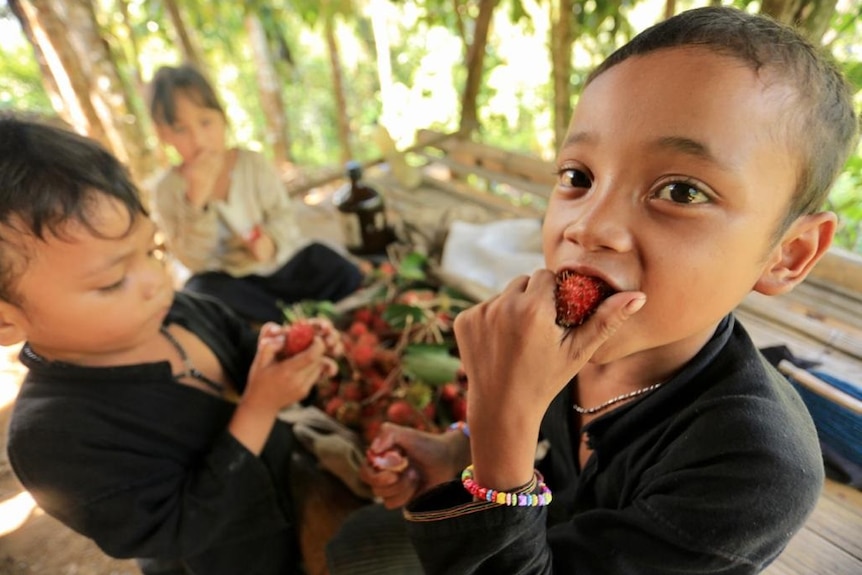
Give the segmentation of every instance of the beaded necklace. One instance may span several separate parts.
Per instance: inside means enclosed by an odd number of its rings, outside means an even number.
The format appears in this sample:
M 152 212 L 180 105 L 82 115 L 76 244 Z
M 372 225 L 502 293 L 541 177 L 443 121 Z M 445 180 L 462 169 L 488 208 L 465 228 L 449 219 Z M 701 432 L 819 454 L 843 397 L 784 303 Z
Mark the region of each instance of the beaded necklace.
M 185 377 L 189 377 L 205 384 L 220 394 L 225 391 L 224 385 L 209 378 L 197 369 L 192 363 L 185 350 L 165 326 L 161 326 L 160 331 L 163 336 L 169 341 L 178 353 L 185 367 L 185 371 L 172 375 L 173 380 L 178 382 Z
M 602 411 L 611 406 L 622 401 L 648 393 L 657 389 L 664 385 L 665 382 L 660 382 L 650 386 L 624 394 L 615 397 L 598 406 L 590 408 L 586 408 L 582 407 L 576 403 L 573 403 L 573 409 L 580 414 L 593 414 Z

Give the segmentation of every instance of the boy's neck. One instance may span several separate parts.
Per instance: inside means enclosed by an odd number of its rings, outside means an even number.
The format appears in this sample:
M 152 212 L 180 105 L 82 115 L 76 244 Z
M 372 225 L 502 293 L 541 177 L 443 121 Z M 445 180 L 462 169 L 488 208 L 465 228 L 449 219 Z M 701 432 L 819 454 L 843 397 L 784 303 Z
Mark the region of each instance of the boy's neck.
M 579 394 L 602 399 L 598 404 L 610 397 L 638 390 L 668 380 L 688 363 L 712 338 L 719 324 L 715 323 L 710 329 L 704 330 L 695 336 L 660 347 L 651 349 L 603 364 L 588 362 L 577 375 Z

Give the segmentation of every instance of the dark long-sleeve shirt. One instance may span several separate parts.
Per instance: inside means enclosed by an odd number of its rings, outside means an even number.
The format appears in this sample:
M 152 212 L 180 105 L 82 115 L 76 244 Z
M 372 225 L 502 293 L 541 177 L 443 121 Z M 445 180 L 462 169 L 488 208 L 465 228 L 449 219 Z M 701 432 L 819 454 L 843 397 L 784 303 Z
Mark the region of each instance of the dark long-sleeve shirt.
M 548 508 L 521 508 L 473 502 L 457 480 L 439 487 L 407 506 L 408 529 L 427 573 L 622 575 L 683 574 L 738 575 L 758 573 L 776 558 L 816 505 L 823 482 L 823 466 L 814 425 L 802 401 L 789 383 L 762 358 L 740 324 L 728 315 L 711 340 L 685 368 L 660 389 L 592 421 L 585 427 L 593 453 L 582 471 L 577 464 L 578 431 L 574 426 L 570 389 L 563 390 L 546 411 L 540 435 L 551 447 L 539 466 L 555 496 Z
M 109 556 L 182 560 L 190 573 L 216 575 L 295 573 L 299 562 L 288 490 L 288 467 L 295 440 L 286 424 L 277 422 L 260 457 L 256 457 L 226 431 L 236 405 L 173 380 L 169 362 L 112 367 L 86 367 L 46 362 L 27 352 L 26 346 L 20 357 L 29 370 L 16 401 L 10 424 L 8 454 L 17 478 L 46 512 L 96 542 Z M 216 301 L 179 292 L 165 323 L 176 323 L 195 333 L 213 350 L 232 381 L 242 390 L 256 347 L 256 335 Z

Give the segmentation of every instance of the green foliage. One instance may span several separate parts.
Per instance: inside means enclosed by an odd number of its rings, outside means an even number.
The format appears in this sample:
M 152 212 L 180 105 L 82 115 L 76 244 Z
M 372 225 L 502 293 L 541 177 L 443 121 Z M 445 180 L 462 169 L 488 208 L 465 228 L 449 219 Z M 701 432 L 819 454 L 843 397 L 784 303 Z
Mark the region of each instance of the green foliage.
M 835 244 L 849 250 L 862 254 L 862 157 L 858 154 L 850 158 L 844 172 L 839 178 L 830 194 L 826 208 L 839 214 L 839 226 L 835 239 Z
M 21 41 L 16 42 L 9 39 L 3 41 L 3 51 L 0 60 L 0 109 L 7 108 L 14 108 L 20 110 L 25 110 L 41 115 L 51 116 L 55 114 L 50 101 L 44 89 L 40 71 L 36 62 L 32 46 L 24 40 L 22 34 Z M 0 18 L 0 22 L 5 30 L 13 30 L 18 28 L 18 23 L 8 14 Z

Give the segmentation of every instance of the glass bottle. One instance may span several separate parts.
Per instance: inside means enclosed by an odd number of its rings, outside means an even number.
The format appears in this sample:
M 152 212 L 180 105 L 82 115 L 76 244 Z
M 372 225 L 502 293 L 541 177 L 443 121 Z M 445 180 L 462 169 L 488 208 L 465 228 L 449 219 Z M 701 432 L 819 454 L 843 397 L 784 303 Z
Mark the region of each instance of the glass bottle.
M 359 162 L 351 161 L 346 164 L 347 175 L 350 181 L 335 192 L 332 201 L 338 211 L 347 250 L 352 254 L 365 256 L 385 254 L 387 245 L 394 240 L 394 235 L 387 222 L 383 197 L 376 189 L 362 182 L 362 168 Z

